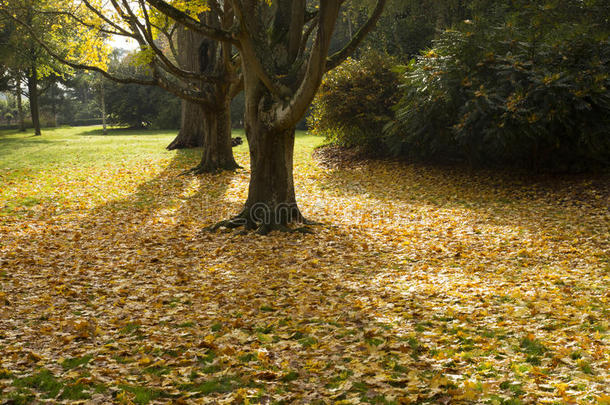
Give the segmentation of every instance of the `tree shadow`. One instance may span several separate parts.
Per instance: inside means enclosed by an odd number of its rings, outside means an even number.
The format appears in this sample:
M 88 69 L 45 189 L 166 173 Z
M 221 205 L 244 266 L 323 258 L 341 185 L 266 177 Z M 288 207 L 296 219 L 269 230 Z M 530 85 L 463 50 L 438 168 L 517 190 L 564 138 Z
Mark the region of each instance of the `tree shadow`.
M 151 377 L 150 368 L 168 375 L 181 375 L 179 389 L 194 389 L 217 379 L 217 372 L 243 382 L 221 386 L 224 393 L 250 386 L 267 389 L 268 397 L 287 395 L 286 402 L 340 401 L 352 398 L 381 403 L 383 393 L 400 397 L 413 390 L 423 393 L 422 402 L 451 403 L 450 395 L 463 395 L 459 388 L 478 363 L 494 360 L 490 347 L 512 346 L 525 332 L 540 331 L 545 324 L 534 319 L 507 332 L 494 331 L 500 318 L 512 319 L 504 297 L 519 287 L 522 265 L 506 255 L 516 246 L 501 244 L 516 234 L 499 235 L 479 222 L 485 214 L 510 228 L 511 215 L 493 212 L 496 179 L 490 174 L 477 182 L 486 192 L 469 183 L 469 176 L 389 165 L 321 172 L 319 182 L 300 196 L 304 208 L 331 225 L 317 226 L 315 235 L 273 233 L 268 237 L 232 232 L 204 233 L 201 228 L 238 211 L 245 197 L 246 170 L 199 176 L 178 176 L 197 163 L 197 155 L 180 150 L 163 171 L 129 195 L 83 213 L 29 225 L 28 231 L 11 233 L 4 243 L 13 254 L 0 259 L 6 268 L 26 269 L 30 279 L 8 280 L 4 291 L 12 309 L 0 315 L 0 330 L 10 330 L 1 343 L 7 347 L 19 344 L 50 359 L 95 354 L 89 366 L 94 376 L 104 376 L 111 384 L 119 378 L 156 389 L 167 389 L 169 381 Z M 395 216 L 389 219 L 356 217 L 358 213 L 377 211 Z M 496 381 L 510 380 L 512 370 L 498 365 Z M 578 254 L 557 251 L 558 259 L 578 264 Z M 557 293 L 561 305 L 570 303 L 570 290 Z M 94 323 L 91 336 L 75 328 Z M 461 232 L 473 229 L 468 241 L 460 244 Z M 452 377 L 450 383 L 434 379 L 440 374 Z M 500 266 L 512 266 L 510 271 L 496 272 Z M 573 276 L 563 276 L 562 282 L 573 282 Z M 500 197 L 511 196 L 504 188 Z M 475 206 L 464 208 L 462 200 Z M 281 382 L 284 393 L 275 390 Z M 19 299 L 31 293 L 31 300 Z
M 555 229 L 560 227 L 576 229 L 584 225 L 601 230 L 603 225 L 594 218 L 586 218 L 586 209 L 602 210 L 610 205 L 610 174 L 568 175 L 535 175 L 504 170 L 475 169 L 460 167 L 443 167 L 380 161 L 369 161 L 331 168 L 324 173 L 321 180 L 323 193 L 330 196 L 351 196 L 380 202 L 380 206 L 390 201 L 398 205 L 397 210 L 413 211 L 425 207 L 449 214 L 453 211 L 470 212 L 474 218 L 492 222 L 499 226 L 522 226 L 536 233 L 548 227 Z
M 168 131 L 173 131 L 168 129 L 162 130 L 154 130 L 143 128 L 127 128 L 122 127 L 118 128 L 108 128 L 106 135 L 101 128 L 84 131 L 78 133 L 77 135 L 82 136 L 100 136 L 104 137 L 123 136 L 134 136 L 141 137 L 163 135 L 167 135 Z M 179 130 L 176 129 L 176 135 Z
M 266 237 L 229 232 L 203 233 L 202 228 L 240 209 L 246 170 L 197 176 L 179 174 L 198 163 L 195 155 L 179 150 L 169 164 L 156 177 L 139 185 L 134 193 L 96 207 L 86 212 L 48 220 L 43 227 L 34 227 L 26 233 L 12 234 L 5 246 L 19 253 L 2 259 L 3 266 L 22 270 L 26 265 L 31 287 L 23 288 L 25 280 L 8 280 L 6 293 L 12 303 L 11 312 L 0 315 L 0 324 L 21 332 L 1 337 L 3 345 L 19 344 L 50 359 L 78 357 L 90 352 L 102 355 L 89 365 L 95 376 L 129 377 L 132 382 L 158 389 L 166 389 L 136 368 L 142 354 L 163 361 L 163 367 L 177 372 L 186 364 L 198 370 L 200 359 L 217 350 L 200 342 L 213 333 L 236 361 L 226 372 L 257 386 L 267 385 L 271 391 L 276 383 L 258 377 L 264 364 L 296 373 L 306 392 L 305 401 L 352 395 L 375 397 L 390 389 L 398 392 L 405 387 L 410 366 L 417 365 L 419 371 L 429 370 L 429 365 L 412 356 L 409 348 L 402 354 L 393 353 L 404 344 L 391 336 L 398 331 L 377 313 L 373 299 L 380 287 L 369 283 L 372 274 L 383 269 L 374 252 L 357 253 L 361 235 L 323 228 L 314 236 L 285 234 Z M 376 383 L 366 382 L 384 370 L 397 373 L 393 380 Z M 415 327 L 408 320 L 399 326 L 401 339 L 408 339 L 401 331 Z M 30 293 L 40 299 L 34 304 L 20 298 Z M 199 383 L 215 378 L 200 372 Z M 358 382 L 356 389 L 345 384 L 348 378 Z M 256 361 L 259 348 L 268 354 Z M 93 332 L 77 330 L 91 324 Z M 252 361 L 236 360 L 252 355 Z M 22 365 L 24 373 L 30 370 L 28 365 Z M 377 348 L 386 340 L 387 348 Z
M 8 138 L 4 137 L 0 133 L 0 159 L 10 155 L 20 150 L 39 146 L 42 147 L 48 146 L 55 144 L 61 143 L 64 141 L 51 140 L 45 139 L 39 136 L 33 136 L 13 138 Z M 22 133 L 15 132 L 15 133 L 9 135 L 17 135 Z

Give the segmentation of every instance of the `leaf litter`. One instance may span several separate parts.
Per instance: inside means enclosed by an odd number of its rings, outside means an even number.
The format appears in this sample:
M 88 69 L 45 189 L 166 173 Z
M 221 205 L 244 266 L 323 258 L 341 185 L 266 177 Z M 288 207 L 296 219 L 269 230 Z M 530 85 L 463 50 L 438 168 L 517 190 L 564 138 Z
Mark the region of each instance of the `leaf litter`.
M 608 333 L 610 249 L 610 201 L 602 186 L 585 178 L 544 181 L 497 172 L 425 167 L 395 162 L 368 161 L 328 167 L 311 158 L 311 146 L 297 143 L 295 169 L 298 200 L 305 215 L 325 224 L 315 228 L 315 235 L 279 234 L 263 237 L 226 232 L 210 234 L 201 229 L 238 211 L 247 194 L 248 170 L 195 177 L 177 175 L 197 163 L 197 156 L 172 154 L 111 163 L 106 167 L 59 165 L 48 171 L 3 177 L 0 203 L 0 401 L 11 404 L 44 401 L 72 403 L 222 403 L 453 404 L 606 403 L 610 401 Z M 239 148 L 236 158 L 247 169 L 246 148 Z M 32 194 L 37 200 L 23 203 Z

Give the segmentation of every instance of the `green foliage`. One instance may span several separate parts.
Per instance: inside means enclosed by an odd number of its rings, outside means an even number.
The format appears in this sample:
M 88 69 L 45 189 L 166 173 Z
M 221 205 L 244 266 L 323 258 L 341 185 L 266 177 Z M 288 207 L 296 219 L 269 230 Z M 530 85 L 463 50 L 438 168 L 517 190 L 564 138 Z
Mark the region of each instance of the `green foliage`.
M 330 73 L 325 77 L 319 92 L 313 103 L 313 110 L 308 120 L 312 132 L 326 136 L 328 140 L 337 145 L 344 146 L 361 146 L 371 150 L 377 149 L 380 140 L 379 135 L 384 127 L 393 116 L 392 107 L 398 98 L 399 75 L 394 68 L 395 60 L 387 56 L 373 51 L 367 51 L 361 60 L 350 59 Z
M 607 27 L 596 24 L 591 16 L 593 6 L 579 6 L 571 1 L 524 7 L 521 11 L 509 14 L 502 25 L 488 25 L 484 20 L 465 24 L 460 29 L 445 32 L 431 50 L 416 59 L 404 77 L 403 96 L 397 107 L 396 120 L 387 127 L 386 143 L 393 154 L 447 160 L 465 160 L 472 163 L 495 164 L 512 164 L 534 168 L 546 167 L 558 170 L 575 170 L 608 164 L 610 160 L 610 47 Z
M 136 84 L 122 84 L 106 81 L 104 85 L 107 111 L 110 117 L 110 121 L 115 124 L 138 128 L 145 127 L 159 129 L 170 129 L 179 128 L 181 108 L 179 99 L 156 86 L 144 86 Z M 119 55 L 115 55 L 115 59 L 111 64 L 111 70 L 127 77 L 146 77 L 147 71 L 140 66 L 134 66 L 133 55 L 128 55 L 123 58 Z

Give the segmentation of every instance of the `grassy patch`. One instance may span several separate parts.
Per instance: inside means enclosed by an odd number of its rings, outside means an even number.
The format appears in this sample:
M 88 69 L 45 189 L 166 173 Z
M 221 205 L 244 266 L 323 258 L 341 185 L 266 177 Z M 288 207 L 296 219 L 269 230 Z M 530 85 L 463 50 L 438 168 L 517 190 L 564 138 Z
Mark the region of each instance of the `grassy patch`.
M 230 392 L 237 388 L 244 386 L 242 382 L 239 378 L 231 376 L 226 376 L 224 377 L 216 378 L 200 383 L 187 384 L 180 387 L 182 390 L 186 391 L 195 392 L 200 394 L 223 393 Z
M 545 354 L 548 350 L 540 341 L 534 338 L 528 337 L 523 337 L 520 342 L 520 347 L 521 351 L 529 355 L 534 356 L 541 356 Z
M 164 391 L 156 389 L 145 387 L 139 386 L 119 385 L 119 388 L 125 392 L 133 395 L 133 402 L 137 404 L 148 404 L 148 403 L 166 395 Z
M 292 370 L 292 371 L 287 372 L 280 377 L 280 381 L 285 382 L 290 382 L 295 380 L 298 379 L 299 375 L 300 374 L 296 371 Z
M 43 369 L 30 376 L 15 379 L 13 382 L 13 386 L 20 388 L 31 388 L 42 392 L 45 398 L 55 398 L 59 393 L 63 385 L 49 370 Z
M 65 359 L 61 364 L 64 369 L 67 370 L 73 369 L 83 365 L 85 365 L 92 359 L 92 355 L 86 355 L 82 357 L 77 357 Z
M 141 327 L 142 326 L 136 323 L 129 323 L 119 330 L 120 335 L 121 334 L 128 335 L 133 334 L 139 331 Z

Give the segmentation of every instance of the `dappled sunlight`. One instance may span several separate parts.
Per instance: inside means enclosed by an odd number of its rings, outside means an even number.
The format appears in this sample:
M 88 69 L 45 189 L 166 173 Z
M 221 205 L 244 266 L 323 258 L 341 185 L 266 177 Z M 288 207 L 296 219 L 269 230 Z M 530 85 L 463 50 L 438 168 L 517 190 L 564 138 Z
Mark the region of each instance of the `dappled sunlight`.
M 579 183 L 554 189 L 481 174 L 379 162 L 338 169 L 326 169 L 310 158 L 314 138 L 297 137 L 295 182 L 299 204 L 305 215 L 324 224 L 314 227 L 315 235 L 275 233 L 267 237 L 231 232 L 208 233 L 201 229 L 239 212 L 248 192 L 247 149 L 242 145 L 234 151 L 242 170 L 197 176 L 180 175 L 199 161 L 198 151 L 162 153 L 98 166 L 55 165 L 38 171 L 35 177 L 12 177 L 1 182 L 0 306 L 0 320 L 1 374 L 20 376 L 45 368 L 64 384 L 81 384 L 92 391 L 98 383 L 100 399 L 112 401 L 125 383 L 154 390 L 163 401 L 226 401 L 245 396 L 304 404 L 320 400 L 421 402 L 426 403 L 468 403 L 517 398 L 526 403 L 561 401 L 591 403 L 608 388 L 607 322 L 609 217 L 606 196 L 596 197 L 596 187 Z M 156 145 L 160 150 L 171 137 L 170 133 Z M 37 201 L 28 206 L 23 199 L 36 195 Z

